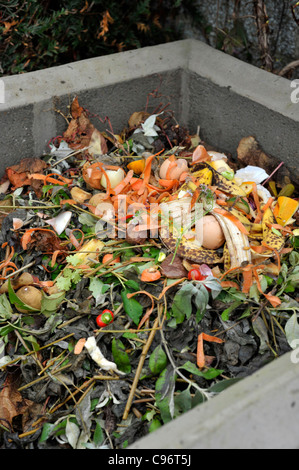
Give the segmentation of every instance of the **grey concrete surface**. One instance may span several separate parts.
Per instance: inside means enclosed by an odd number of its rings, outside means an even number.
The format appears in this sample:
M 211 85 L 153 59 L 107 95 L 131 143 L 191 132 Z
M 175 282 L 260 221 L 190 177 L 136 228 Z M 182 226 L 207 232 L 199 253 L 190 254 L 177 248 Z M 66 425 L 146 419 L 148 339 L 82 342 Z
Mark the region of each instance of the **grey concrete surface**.
M 291 449 L 299 449 L 299 422 L 298 418 L 299 404 L 299 363 L 292 363 L 292 353 L 288 353 L 277 360 L 265 366 L 257 372 L 227 389 L 207 402 L 200 405 L 131 445 L 128 449 Z
M 66 122 L 57 110 L 67 114 L 67 108 L 76 94 L 80 95 L 80 104 L 87 108 L 90 112 L 98 115 L 104 120 L 106 116 L 110 118 L 114 131 L 118 132 L 125 126 L 131 113 L 145 108 L 148 93 L 158 89 L 158 98 L 154 101 L 155 105 L 171 101 L 173 110 L 176 115 L 181 115 L 182 97 L 182 83 L 181 74 L 186 65 L 190 43 L 182 41 L 168 45 L 171 47 L 146 48 L 83 61 L 20 75 L 6 77 L 2 79 L 5 85 L 5 103 L 0 104 L 0 175 L 8 164 L 15 163 L 24 157 L 39 156 L 46 151 L 49 139 L 60 134 L 66 127 Z M 105 127 L 99 119 L 94 118 L 93 122 L 101 131 Z
M 2 78 L 5 84 L 5 103 L 0 105 L 0 174 L 9 163 L 16 162 L 23 157 L 38 156 L 47 151 L 47 143 L 50 138 L 60 134 L 66 127 L 66 122 L 58 110 L 67 113 L 67 108 L 76 94 L 80 95 L 80 103 L 102 119 L 108 116 L 115 132 L 120 131 L 133 111 L 144 109 L 148 93 L 159 90 L 154 104 L 171 102 L 171 108 L 181 125 L 185 125 L 195 132 L 199 124 L 203 139 L 235 155 L 239 139 L 252 133 L 267 152 L 285 161 L 287 165 L 296 170 L 299 144 L 299 134 L 296 130 L 299 122 L 299 104 L 290 102 L 291 88 L 290 81 L 254 67 L 216 50 L 199 41 L 190 39 L 83 61 L 20 75 Z M 95 117 L 92 122 L 101 130 L 107 129 L 107 123 L 103 123 Z
M 158 89 L 157 98 L 151 102 L 153 106 L 170 103 L 178 122 L 195 132 L 199 125 L 202 138 L 223 150 L 234 154 L 240 138 L 253 134 L 267 152 L 284 161 L 294 172 L 298 171 L 299 127 L 299 103 L 292 103 L 290 81 L 263 71 L 213 49 L 197 40 L 186 40 L 93 59 L 22 75 L 4 78 L 6 93 L 6 102 L 0 106 L 0 176 L 8 165 L 18 162 L 22 157 L 39 156 L 46 151 L 48 140 L 62 132 L 66 127 L 66 122 L 57 109 L 65 112 L 73 97 L 78 94 L 80 104 L 102 118 L 109 117 L 115 132 L 123 128 L 132 112 L 144 109 L 148 94 Z M 289 355 L 285 355 L 203 405 L 136 443 L 133 448 L 292 448 L 299 448 L 298 417 L 299 369 L 290 360 Z M 95 117 L 93 122 L 102 130 L 108 127 Z

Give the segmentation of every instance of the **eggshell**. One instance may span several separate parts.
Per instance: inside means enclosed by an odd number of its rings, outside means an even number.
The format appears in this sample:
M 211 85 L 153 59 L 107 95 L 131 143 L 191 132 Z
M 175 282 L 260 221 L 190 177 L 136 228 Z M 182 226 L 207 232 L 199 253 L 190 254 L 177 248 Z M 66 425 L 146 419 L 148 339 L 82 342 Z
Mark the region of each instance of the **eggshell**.
M 179 178 L 183 172 L 188 171 L 188 165 L 186 160 L 184 159 L 177 159 L 176 161 L 176 165 L 170 170 L 169 175 L 169 179 L 173 180 L 174 179 L 179 179 Z M 163 163 L 160 168 L 159 174 L 161 179 L 166 179 L 167 173 L 169 166 L 172 162 L 170 159 L 166 159 Z
M 212 215 L 205 215 L 202 220 L 203 224 L 203 234 L 202 247 L 209 249 L 217 249 L 223 245 L 225 241 L 225 237 L 221 227 L 216 218 Z

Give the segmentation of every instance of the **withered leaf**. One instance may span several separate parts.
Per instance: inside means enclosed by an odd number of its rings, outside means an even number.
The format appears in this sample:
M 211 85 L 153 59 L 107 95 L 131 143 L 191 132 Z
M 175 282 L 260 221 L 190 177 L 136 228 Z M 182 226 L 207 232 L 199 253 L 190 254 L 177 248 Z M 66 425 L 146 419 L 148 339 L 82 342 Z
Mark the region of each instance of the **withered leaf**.
M 71 105 L 71 114 L 74 119 L 76 119 L 81 115 L 84 110 L 79 104 L 78 99 L 78 97 L 76 96 L 73 101 Z
M 25 413 L 27 409 L 35 403 L 27 399 L 24 399 L 18 390 L 18 380 L 16 380 L 15 374 L 8 374 L 5 384 L 0 393 L 0 407 L 1 419 L 5 422 L 9 422 L 12 426 L 12 421 L 14 417 L 19 415 Z
M 12 189 L 17 189 L 17 188 L 30 185 L 34 190 L 38 196 L 41 196 L 40 189 L 43 184 L 41 181 L 31 179 L 28 175 L 35 173 L 42 173 L 48 167 L 47 163 L 42 160 L 38 158 L 33 158 L 29 157 L 21 160 L 20 163 L 6 168 L 6 175 L 13 187 Z
M 54 233 L 50 232 L 38 231 L 32 232 L 30 243 L 28 243 L 28 248 L 29 250 L 34 248 L 35 250 L 40 251 L 44 253 L 49 252 L 53 252 L 59 250 L 63 251 L 67 248 L 62 246 L 60 238 Z
M 77 99 L 75 98 L 72 104 L 71 109 L 72 118 L 66 130 L 63 134 L 64 139 L 72 149 L 81 149 L 91 145 L 91 148 L 87 151 L 92 155 L 99 155 L 106 154 L 108 151 L 106 140 L 102 134 L 90 121 L 85 110 L 80 106 Z
M 135 111 L 130 117 L 128 121 L 129 127 L 132 128 L 139 127 L 140 124 L 149 117 L 149 114 L 143 111 L 138 111 L 140 112 Z
M 176 256 L 175 257 L 173 261 L 173 254 L 169 254 L 161 264 L 161 268 L 162 274 L 171 279 L 179 279 L 187 276 L 188 273 L 183 264 L 183 260 L 180 257 Z

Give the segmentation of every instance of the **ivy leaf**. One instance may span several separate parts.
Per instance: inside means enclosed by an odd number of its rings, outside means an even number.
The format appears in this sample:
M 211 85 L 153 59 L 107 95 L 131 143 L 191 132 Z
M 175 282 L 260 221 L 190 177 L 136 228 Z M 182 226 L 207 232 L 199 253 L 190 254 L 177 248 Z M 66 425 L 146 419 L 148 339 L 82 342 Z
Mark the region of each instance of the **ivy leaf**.
M 182 323 L 185 318 L 189 318 L 192 312 L 193 303 L 195 306 L 197 311 L 196 316 L 196 320 L 199 321 L 203 316 L 208 305 L 209 299 L 209 290 L 212 297 L 215 298 L 219 295 L 222 290 L 220 282 L 212 276 L 208 276 L 204 281 L 185 281 L 182 285 L 180 289 L 176 294 L 173 300 L 171 311 L 172 311 L 172 315 L 175 319 L 177 324 Z
M 208 276 L 203 282 L 202 280 L 203 285 L 208 289 L 209 289 L 212 297 L 214 300 L 219 295 L 222 290 L 222 288 L 221 284 L 219 280 L 213 276 Z
M 178 324 L 183 322 L 186 315 L 188 319 L 192 312 L 192 283 L 183 283 L 181 288 L 176 294 L 173 300 L 172 307 L 172 314 L 177 319 L 176 323 Z
M 194 302 L 198 310 L 199 308 L 201 311 L 205 311 L 209 301 L 209 294 L 207 289 L 203 284 L 199 284 L 196 288 L 196 291 L 194 291 Z

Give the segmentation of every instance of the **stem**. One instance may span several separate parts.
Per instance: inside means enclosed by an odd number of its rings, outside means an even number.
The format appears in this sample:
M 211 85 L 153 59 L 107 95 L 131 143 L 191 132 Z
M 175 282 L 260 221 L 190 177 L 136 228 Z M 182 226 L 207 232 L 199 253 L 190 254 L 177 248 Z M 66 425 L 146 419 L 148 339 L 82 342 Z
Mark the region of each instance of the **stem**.
M 148 337 L 147 341 L 142 350 L 142 351 L 139 362 L 134 379 L 130 392 L 122 419 L 125 420 L 129 417 L 128 416 L 134 397 L 141 373 L 147 354 L 152 343 L 156 332 L 156 328 L 158 327 L 159 319 L 159 317 L 157 317 L 154 322 L 152 331 L 151 332 Z

